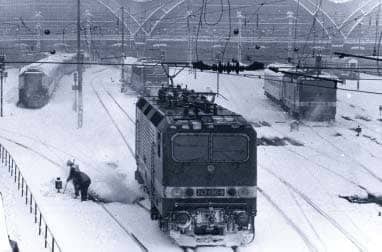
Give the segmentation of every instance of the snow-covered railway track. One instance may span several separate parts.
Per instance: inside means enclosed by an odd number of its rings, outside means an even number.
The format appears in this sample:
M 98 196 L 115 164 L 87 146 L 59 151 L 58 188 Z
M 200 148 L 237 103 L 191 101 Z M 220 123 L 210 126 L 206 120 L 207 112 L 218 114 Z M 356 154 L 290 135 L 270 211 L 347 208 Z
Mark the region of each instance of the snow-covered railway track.
M 346 152 L 331 141 L 326 138 L 319 133 L 310 126 L 305 124 L 302 124 L 307 127 L 315 134 L 320 138 L 337 150 L 359 166 L 360 167 L 367 173 L 375 179 L 382 183 L 382 178 L 372 171 L 367 167 L 359 161 L 348 154 Z
M 135 121 L 134 120 L 126 111 L 114 97 L 109 91 L 104 88 L 104 90 L 107 94 L 118 107 L 122 112 L 128 119 L 132 124 L 133 122 L 133 125 L 135 125 Z
M 127 139 L 122 132 L 116 121 L 112 115 L 110 111 L 106 105 L 104 101 L 101 97 L 99 93 L 96 89 L 91 80 L 90 85 L 91 87 L 94 92 L 95 93 L 98 100 L 104 109 L 107 114 L 113 125 L 116 129 L 121 137 L 121 138 L 128 149 L 130 153 L 133 157 L 135 157 L 135 153 L 133 148 L 132 147 L 128 142 Z
M 298 157 L 310 163 L 314 164 L 314 165 L 323 169 L 327 171 L 333 175 L 351 184 L 364 190 L 364 187 L 363 187 L 354 181 L 348 178 L 334 170 L 330 168 L 329 167 L 319 163 L 304 155 L 286 146 L 282 146 L 284 149 Z M 307 148 L 311 150 L 332 160 L 331 156 L 317 149 L 310 146 L 304 146 Z M 274 130 L 285 137 L 286 135 L 282 132 L 271 126 Z
M 19 142 L 14 140 L 7 137 L 1 136 L 0 134 L 0 138 L 5 140 L 16 145 L 21 147 L 31 152 L 32 152 L 37 155 L 51 163 L 55 165 L 55 166 L 62 167 L 59 163 L 50 158 L 46 155 L 45 154 L 38 151 L 31 147 Z
M 261 165 L 259 165 L 259 167 L 274 177 L 278 180 L 293 192 L 297 194 L 300 198 L 310 206 L 321 216 L 326 220 L 336 229 L 348 240 L 359 250 L 357 251 L 365 251 L 365 247 L 350 233 L 346 230 L 333 218 L 323 210 L 310 198 L 304 193 L 296 188 L 296 187 L 279 176 L 271 170 Z
M 301 238 L 305 244 L 307 248 L 311 251 L 319 251 L 316 246 L 312 243 L 304 232 L 296 225 L 291 218 L 289 218 L 287 214 L 283 211 L 281 207 L 278 206 L 276 202 L 272 199 L 270 195 L 267 194 L 264 190 L 259 187 L 257 189 L 272 206 L 274 208 L 275 208 L 284 219 L 287 223 Z
M 123 225 L 112 213 L 103 203 L 99 202 L 98 202 L 99 204 L 104 210 L 113 220 L 127 235 L 131 237 L 136 244 L 140 247 L 143 252 L 149 252 L 149 250 L 143 243 L 143 242 L 138 239 L 136 235 Z

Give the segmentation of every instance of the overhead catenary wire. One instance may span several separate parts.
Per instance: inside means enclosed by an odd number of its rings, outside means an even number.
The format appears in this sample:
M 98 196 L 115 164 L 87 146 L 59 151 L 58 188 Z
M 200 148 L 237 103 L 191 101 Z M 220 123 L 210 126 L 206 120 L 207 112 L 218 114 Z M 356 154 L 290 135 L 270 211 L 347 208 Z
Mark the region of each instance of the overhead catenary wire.
M 37 63 L 46 64 L 67 64 L 65 65 L 72 64 L 92 65 L 107 66 L 119 66 L 123 65 L 130 66 L 136 65 L 134 66 L 145 66 L 145 64 L 123 63 L 118 63 L 86 62 L 70 62 L 48 61 L 40 61 Z M 317 85 L 310 85 L 309 83 L 309 86 L 318 86 L 316 87 L 327 88 L 336 89 L 346 91 L 361 93 L 371 94 L 382 95 L 382 92 L 378 92 L 363 90 L 358 90 L 342 88 L 338 87 L 334 88 L 328 87 L 324 87 Z M 29 64 L 36 63 L 36 61 L 5 61 L 5 63 L 10 64 Z M 257 74 L 252 74 L 248 75 L 235 75 L 238 76 L 249 78 L 260 78 L 258 79 L 264 78 L 264 76 L 260 74 L 256 75 Z M 360 80 L 382 80 L 379 78 L 360 78 Z M 186 68 L 188 65 L 188 63 L 180 62 L 179 63 L 180 66 L 181 64 L 183 68 Z M 163 63 L 155 63 L 158 65 L 166 64 L 166 62 L 161 62 Z M 324 69 L 338 69 L 336 68 L 321 68 Z M 279 81 L 281 82 L 282 81 L 278 79 L 274 79 L 275 81 Z M 304 85 L 308 86 L 307 84 L 298 84 L 300 85 Z M 233 73 L 231 76 L 235 76 Z M 169 63 L 173 63 L 175 62 L 171 62 Z M 369 69 L 371 68 L 367 68 L 365 69 Z M 314 67 L 311 68 L 314 69 Z

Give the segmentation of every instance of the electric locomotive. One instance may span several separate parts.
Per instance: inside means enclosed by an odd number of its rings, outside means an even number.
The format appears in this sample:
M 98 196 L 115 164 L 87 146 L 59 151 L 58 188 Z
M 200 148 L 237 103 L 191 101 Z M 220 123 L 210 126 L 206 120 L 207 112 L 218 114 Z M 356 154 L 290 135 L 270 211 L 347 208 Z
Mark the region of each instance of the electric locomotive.
M 255 232 L 257 167 L 256 140 L 256 132 L 244 118 L 214 103 L 215 93 L 203 93 L 176 87 L 170 86 L 159 90 L 157 97 L 140 97 L 136 105 L 136 155 L 137 169 L 135 173 L 135 178 L 148 192 L 151 204 L 151 218 L 158 221 L 160 228 L 183 247 L 194 247 L 202 245 L 213 246 L 217 245 L 234 247 L 246 245 L 254 239 Z

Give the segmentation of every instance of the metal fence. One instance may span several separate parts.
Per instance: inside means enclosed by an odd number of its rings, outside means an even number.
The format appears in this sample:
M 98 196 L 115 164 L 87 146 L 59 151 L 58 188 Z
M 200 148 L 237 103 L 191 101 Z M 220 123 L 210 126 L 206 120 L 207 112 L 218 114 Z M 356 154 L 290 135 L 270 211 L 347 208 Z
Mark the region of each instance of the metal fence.
M 43 237 L 44 247 L 48 249 L 52 252 L 59 251 L 57 252 L 62 252 L 62 250 L 58 244 L 43 215 L 39 206 L 34 197 L 32 192 L 15 161 L 7 150 L 0 144 L 0 157 L 1 163 L 8 171 L 15 185 L 20 193 L 21 198 L 25 198 L 25 204 L 34 219 L 34 223 L 38 226 L 38 236 Z

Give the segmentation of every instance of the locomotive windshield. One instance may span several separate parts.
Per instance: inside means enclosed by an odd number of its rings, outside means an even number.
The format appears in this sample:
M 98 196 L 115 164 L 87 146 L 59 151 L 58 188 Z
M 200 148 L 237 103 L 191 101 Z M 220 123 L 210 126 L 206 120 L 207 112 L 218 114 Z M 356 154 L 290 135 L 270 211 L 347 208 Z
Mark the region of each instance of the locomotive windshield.
M 173 159 L 178 162 L 243 162 L 247 160 L 249 156 L 249 139 L 246 135 L 234 134 L 177 134 L 173 139 L 172 147 L 173 151 Z
M 173 156 L 176 161 L 185 162 L 208 162 L 209 158 L 208 156 L 209 154 L 208 148 L 209 144 L 209 135 L 193 135 L 183 134 L 181 135 L 176 135 L 173 141 Z
M 212 161 L 225 162 L 234 162 L 245 161 L 248 157 L 248 138 L 243 135 L 217 135 L 213 134 L 212 137 L 212 146 L 211 151 L 212 157 Z

